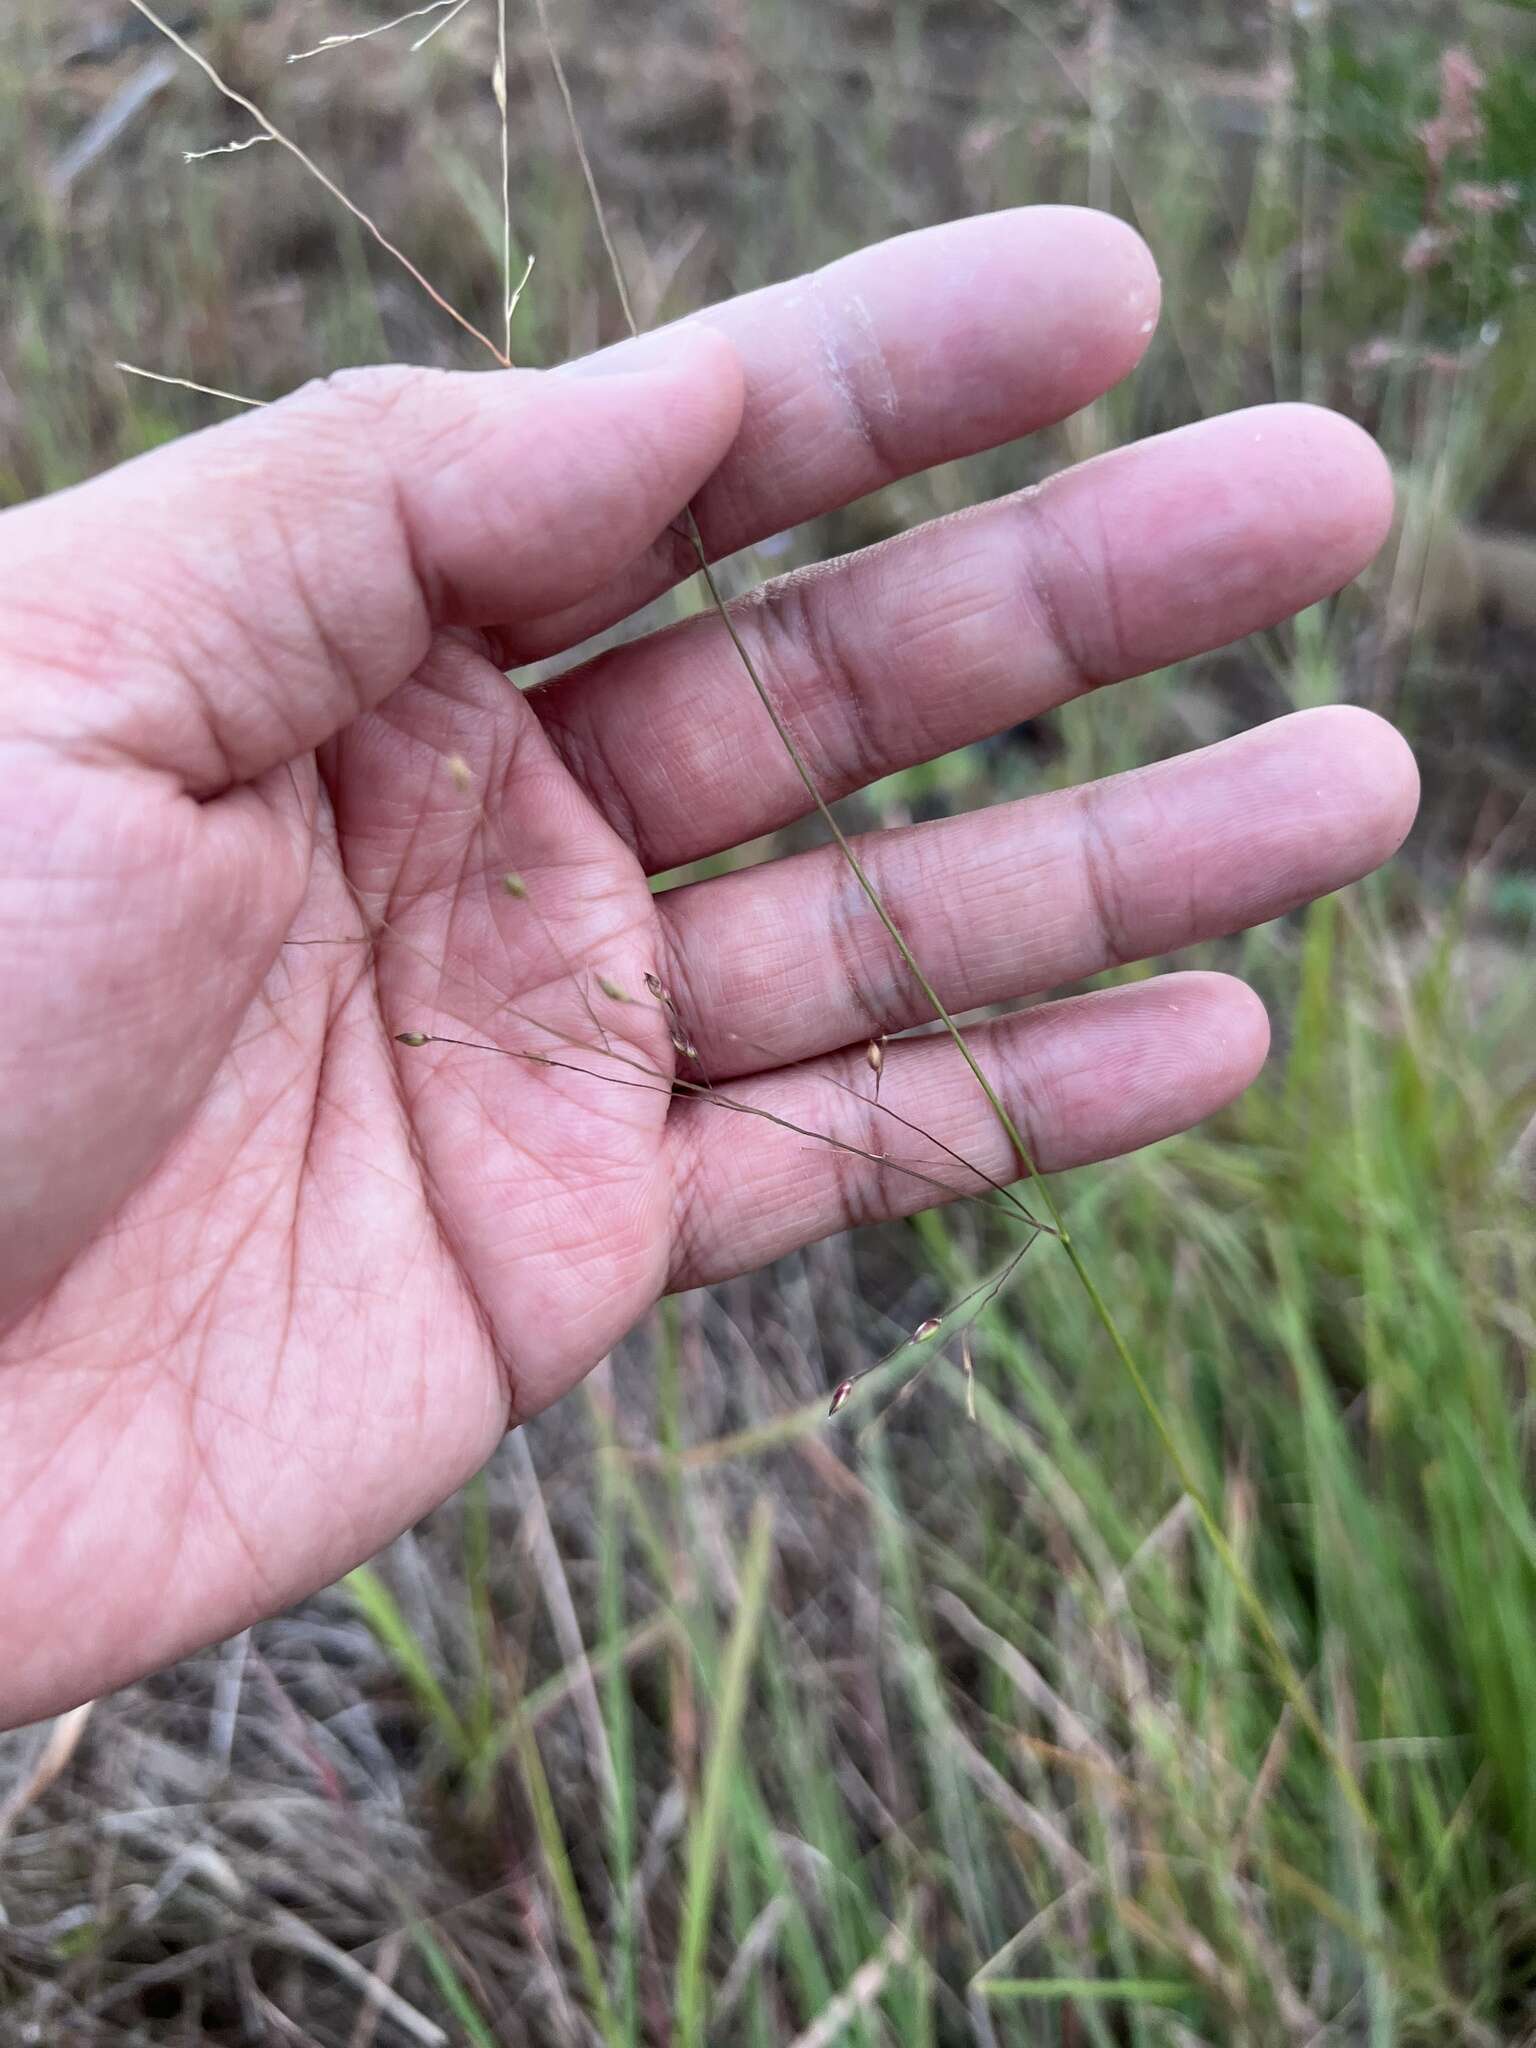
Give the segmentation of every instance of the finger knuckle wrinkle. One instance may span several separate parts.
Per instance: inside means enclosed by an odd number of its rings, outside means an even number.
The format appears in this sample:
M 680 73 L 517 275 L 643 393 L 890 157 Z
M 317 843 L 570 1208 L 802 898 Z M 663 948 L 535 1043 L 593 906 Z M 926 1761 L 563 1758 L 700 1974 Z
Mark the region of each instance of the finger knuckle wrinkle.
M 861 1111 L 850 1098 L 844 1097 L 843 1144 L 831 1148 L 829 1153 L 838 1217 L 843 1228 L 854 1229 L 902 1212 L 911 1203 L 903 1200 L 903 1177 L 895 1167 L 884 1162 L 885 1124 L 873 1104 Z
M 1054 1061 L 1048 1055 L 1044 1059 L 1032 1041 L 1032 1034 L 1027 1030 L 998 1030 L 986 1048 L 985 1063 L 1034 1164 L 1044 1165 L 1061 1146 L 1051 1144 L 1052 1132 L 1059 1132 L 1063 1124 L 1063 1079 Z M 1012 1154 L 1012 1145 L 1003 1139 L 1007 1153 Z
M 622 772 L 612 750 L 608 728 L 600 721 L 583 716 L 581 696 L 561 692 L 558 686 L 548 686 L 548 694 L 537 697 L 536 707 L 544 728 L 568 771 L 595 802 L 607 822 L 641 862 L 650 867 L 655 855 L 646 835 L 642 813 L 632 796 L 633 775 Z
M 827 945 L 845 989 L 845 1011 L 850 1037 L 877 1035 L 890 1027 L 898 1008 L 888 946 L 883 929 L 876 921 L 861 886 L 846 876 L 830 902 L 827 927 Z
M 685 1112 L 678 1118 L 673 1190 L 672 1243 L 669 1285 L 675 1288 L 696 1284 L 695 1276 L 706 1271 L 711 1215 L 719 1212 L 718 1189 L 713 1190 L 705 1156 L 703 1121 L 697 1106 L 691 1116 Z
M 1048 485 L 1021 493 L 1014 502 L 1022 523 L 1020 561 L 1029 601 L 1049 645 L 1067 671 L 1074 689 L 1085 692 L 1117 679 L 1124 673 L 1116 587 L 1107 547 L 1089 542 L 1079 525 L 1060 516 Z
M 1121 965 L 1137 955 L 1129 927 L 1128 891 L 1123 878 L 1116 842 L 1103 814 L 1102 801 L 1090 784 L 1078 793 L 1078 839 L 1081 874 L 1093 919 L 1101 936 L 1104 951 L 1112 965 Z
M 763 684 L 805 754 L 820 793 L 828 799 L 857 788 L 878 772 L 881 749 L 856 655 L 850 653 L 836 603 L 830 600 L 826 578 L 812 572 L 787 577 L 773 587 L 754 613 L 761 643 Z
M 886 349 L 869 306 L 858 292 L 849 292 L 834 303 L 827 273 L 813 281 L 815 318 L 825 377 L 842 413 L 882 473 L 893 473 L 900 464 L 891 458 L 899 442 L 901 419 L 900 396 Z

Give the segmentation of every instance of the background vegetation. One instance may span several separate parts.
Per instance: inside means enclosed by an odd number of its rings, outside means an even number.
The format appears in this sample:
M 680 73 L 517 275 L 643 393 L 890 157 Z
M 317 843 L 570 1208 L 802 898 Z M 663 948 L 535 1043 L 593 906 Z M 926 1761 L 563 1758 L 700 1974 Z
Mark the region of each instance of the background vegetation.
M 1381 435 L 1403 479 L 1402 530 L 1368 584 L 1288 629 L 884 784 L 853 815 L 897 819 L 1082 779 L 1332 697 L 1396 717 L 1421 752 L 1427 808 L 1407 856 L 1368 887 L 1203 954 L 1252 978 L 1280 1026 L 1269 1074 L 1216 1125 L 1064 1187 L 1069 1212 L 1312 1701 L 1366 1794 L 1368 1825 L 1291 1711 L 1064 1261 L 1037 1253 L 975 1327 L 976 1420 L 954 1344 L 898 1405 L 859 1401 L 828 1425 L 826 1391 L 991 1271 L 1003 1251 L 976 1210 L 821 1245 L 767 1274 L 666 1305 L 577 1396 L 507 1444 L 485 1476 L 372 1568 L 285 1618 L 0 1752 L 0 2041 L 21 2043 L 920 2044 L 1536 2043 L 1535 1060 L 1536 718 L 1536 13 L 1495 0 L 1158 6 L 1155 0 L 552 0 L 554 22 L 645 321 L 956 212 L 1049 197 L 1103 204 L 1137 221 L 1165 270 L 1166 328 L 1132 384 L 1053 435 L 915 480 L 729 566 L 736 580 L 862 542 L 1117 442 L 1240 402 L 1299 395 L 1340 405 Z M 121 6 L 14 0 L 0 26 L 0 503 L 62 485 L 211 416 L 207 401 L 122 379 L 115 358 L 266 396 L 347 361 L 458 360 L 456 340 L 277 151 L 183 166 L 180 155 L 245 131 Z M 294 128 L 481 322 L 495 325 L 499 234 L 491 9 L 479 1 L 414 57 L 405 31 L 288 70 L 284 54 L 387 16 L 362 0 L 222 0 L 186 14 L 200 45 Z M 533 16 L 515 7 L 510 98 L 517 240 L 539 260 L 516 327 L 524 361 L 556 359 L 614 335 L 619 321 Z

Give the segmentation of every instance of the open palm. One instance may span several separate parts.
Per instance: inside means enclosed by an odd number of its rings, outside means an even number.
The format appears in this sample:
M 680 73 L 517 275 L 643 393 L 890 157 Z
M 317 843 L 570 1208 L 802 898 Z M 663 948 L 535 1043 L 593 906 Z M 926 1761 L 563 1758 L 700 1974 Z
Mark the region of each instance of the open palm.
M 686 574 L 691 552 L 673 522 L 693 499 L 712 553 L 732 551 L 921 467 L 999 443 L 1076 410 L 1134 366 L 1155 317 L 1156 276 L 1135 237 L 1101 216 L 1044 208 L 911 236 L 555 376 L 373 372 L 321 387 L 0 520 L 0 903 L 9 972 L 0 1074 L 0 1719 L 25 1719 L 105 1688 L 291 1600 L 371 1552 L 471 1473 L 508 1425 L 569 1389 L 663 1291 L 748 1268 L 852 1220 L 901 1213 L 1013 1170 L 1007 1142 L 950 1043 L 929 1034 L 890 1047 L 881 1092 L 899 1127 L 864 1100 L 863 1044 L 927 1020 L 921 997 L 836 852 L 815 852 L 657 895 L 648 877 L 786 823 L 807 800 L 718 620 L 705 614 L 520 694 L 502 668 L 571 648 Z M 1353 427 L 1305 408 L 1273 408 L 1191 428 L 754 595 L 735 619 L 828 798 L 1113 681 L 1276 621 L 1355 574 L 1386 527 L 1381 460 Z M 1412 762 L 1379 721 L 1345 710 L 1304 715 L 1115 782 L 869 839 L 862 853 L 948 1006 L 989 1006 L 1266 918 L 1364 871 L 1396 846 L 1415 801 Z M 1139 1146 L 1209 1113 L 1253 1077 L 1268 1039 L 1260 1005 L 1225 977 L 1180 974 L 998 1019 L 972 1041 L 1048 1168 Z M 673 1068 L 730 1098 L 672 1092 Z

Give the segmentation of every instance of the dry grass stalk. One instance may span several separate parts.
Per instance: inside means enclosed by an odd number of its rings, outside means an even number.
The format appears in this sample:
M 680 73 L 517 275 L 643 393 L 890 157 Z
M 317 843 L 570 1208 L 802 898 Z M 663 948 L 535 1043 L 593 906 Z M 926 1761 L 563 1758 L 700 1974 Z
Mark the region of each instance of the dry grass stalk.
M 87 1702 L 58 1717 L 52 1724 L 31 1766 L 0 1803 L 0 1844 L 21 1815 L 61 1778 L 73 1757 L 93 1711 L 93 1703 Z
M 256 399 L 181 377 L 155 371 L 120 360 L 113 366 L 123 374 L 166 386 L 184 389 L 193 393 L 241 406 L 256 409 L 264 407 L 268 401 Z

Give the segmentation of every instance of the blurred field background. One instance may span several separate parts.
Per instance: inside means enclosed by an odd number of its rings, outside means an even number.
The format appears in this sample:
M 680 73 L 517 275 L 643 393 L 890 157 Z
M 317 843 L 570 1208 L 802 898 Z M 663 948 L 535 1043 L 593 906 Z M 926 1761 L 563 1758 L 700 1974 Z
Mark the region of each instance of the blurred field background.
M 1188 0 L 550 0 L 553 26 L 646 323 L 951 214 L 1044 198 L 1109 206 L 1137 223 L 1163 266 L 1167 314 L 1149 363 L 1124 389 L 1052 435 L 906 483 L 728 566 L 733 585 L 894 531 L 1112 444 L 1240 403 L 1299 396 L 1340 406 L 1381 436 L 1402 478 L 1401 530 L 1367 584 L 1284 630 L 895 779 L 849 808 L 858 822 L 926 815 L 1111 772 L 1307 703 L 1357 700 L 1398 719 L 1421 755 L 1427 804 L 1407 854 L 1382 878 L 1203 957 L 1252 979 L 1278 1026 L 1267 1077 L 1215 1126 L 1063 1185 L 1069 1216 L 1370 1812 L 1366 1826 L 1290 1708 L 1066 1264 L 1044 1244 L 975 1326 L 976 1421 L 954 1343 L 899 1405 L 861 1399 L 829 1425 L 826 1391 L 994 1270 L 1005 1246 L 981 1210 L 837 1239 L 756 1278 L 668 1304 L 570 1401 L 506 1444 L 485 1477 L 344 1587 L 90 1711 L 0 1745 L 0 2043 L 90 2043 L 883 2045 L 1536 2044 L 1536 1409 L 1536 11 L 1496 1 Z M 9 0 L 0 29 L 0 504 L 54 488 L 220 414 L 213 402 L 123 378 L 115 358 L 262 397 L 349 362 L 466 360 L 459 338 L 278 150 L 182 164 L 251 128 L 122 5 Z M 389 17 L 369 0 L 213 0 L 175 15 L 485 326 L 497 326 L 500 219 L 493 7 L 478 0 L 414 56 L 414 26 L 291 68 L 284 55 Z M 538 261 L 514 328 L 520 361 L 549 362 L 616 336 L 620 318 L 532 10 L 515 4 L 508 82 L 515 241 Z

